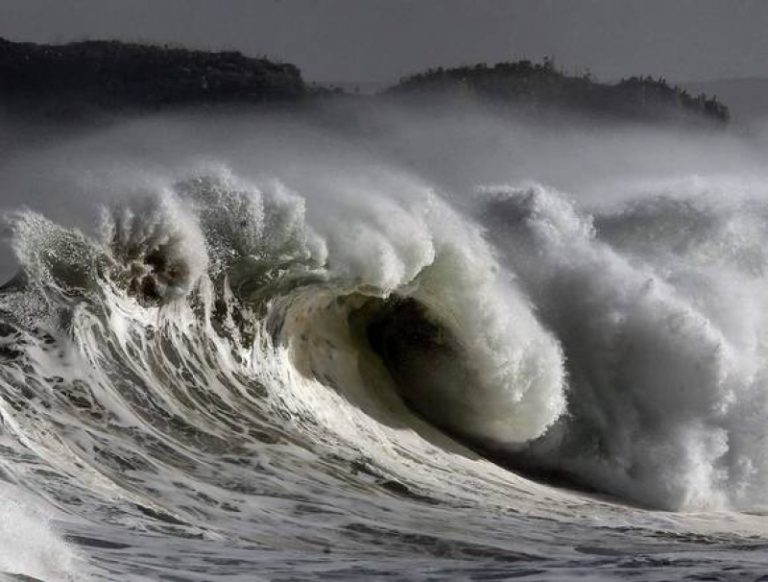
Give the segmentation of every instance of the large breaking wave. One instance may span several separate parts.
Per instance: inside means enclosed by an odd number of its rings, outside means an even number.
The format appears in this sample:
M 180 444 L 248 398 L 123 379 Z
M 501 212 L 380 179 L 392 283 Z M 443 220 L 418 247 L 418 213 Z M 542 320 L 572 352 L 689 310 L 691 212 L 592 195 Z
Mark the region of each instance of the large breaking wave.
M 292 188 L 287 180 L 246 178 L 224 164 L 209 164 L 142 183 L 141 191 L 105 205 L 96 229 L 66 228 L 29 209 L 8 216 L 20 272 L 0 294 L 0 400 L 6 480 L 46 497 L 66 514 L 86 506 L 93 528 L 120 522 L 191 539 L 259 541 L 294 538 L 312 519 L 309 510 L 286 523 L 281 499 L 331 503 L 352 513 L 366 487 L 429 504 L 521 504 L 546 513 L 557 493 L 534 482 L 540 480 L 597 492 L 628 503 L 670 510 L 753 508 L 765 504 L 768 476 L 767 249 L 768 202 L 747 189 L 724 196 L 705 181 L 694 180 L 606 204 L 579 204 L 573 196 L 539 183 L 476 187 L 457 203 L 427 180 L 374 164 L 354 180 L 341 170 L 317 173 L 316 192 Z M 304 543 L 328 544 L 306 532 Z M 253 504 L 261 495 L 271 498 L 270 505 Z

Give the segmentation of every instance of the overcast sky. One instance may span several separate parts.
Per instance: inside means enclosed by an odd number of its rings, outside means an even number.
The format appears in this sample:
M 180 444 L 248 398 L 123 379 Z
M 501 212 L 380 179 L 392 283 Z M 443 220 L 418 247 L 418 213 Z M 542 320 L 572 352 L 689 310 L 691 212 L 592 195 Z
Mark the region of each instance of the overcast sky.
M 756 76 L 768 78 L 768 1 L 747 0 L 271 0 L 0 0 L 0 36 L 13 40 L 44 42 L 108 38 L 176 43 L 210 49 L 236 49 L 250 55 L 263 55 L 297 64 L 308 80 L 347 82 L 391 82 L 406 74 L 434 66 L 554 56 L 558 64 L 575 71 L 589 70 L 605 81 L 640 73 L 649 73 L 677 81 Z

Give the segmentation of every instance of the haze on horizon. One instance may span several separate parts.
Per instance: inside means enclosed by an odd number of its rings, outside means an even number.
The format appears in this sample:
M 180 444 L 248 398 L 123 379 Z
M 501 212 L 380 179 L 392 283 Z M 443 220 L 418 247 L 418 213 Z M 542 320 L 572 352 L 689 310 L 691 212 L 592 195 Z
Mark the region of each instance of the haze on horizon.
M 232 0 L 225 2 L 209 0 L 134 0 L 127 2 L 96 0 L 0 0 L 0 36 L 13 40 L 52 43 L 89 39 L 112 39 L 176 44 L 205 49 L 234 49 L 253 56 L 263 55 L 298 65 L 308 81 L 344 83 L 393 83 L 400 77 L 429 67 L 554 57 L 558 65 L 574 72 L 591 71 L 598 79 L 611 80 L 637 74 L 650 74 L 678 82 L 747 77 L 768 77 L 768 3 L 751 0 L 578 0 L 566 2 L 555 0 Z

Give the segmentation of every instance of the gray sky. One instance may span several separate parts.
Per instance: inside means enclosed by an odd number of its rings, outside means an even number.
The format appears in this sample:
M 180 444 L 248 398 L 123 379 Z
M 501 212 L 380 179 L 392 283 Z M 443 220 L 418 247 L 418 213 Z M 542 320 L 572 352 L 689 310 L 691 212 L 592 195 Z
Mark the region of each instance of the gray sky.
M 0 36 L 13 40 L 56 42 L 89 38 L 107 38 L 176 43 L 209 49 L 232 48 L 250 55 L 263 55 L 297 64 L 309 80 L 347 82 L 389 82 L 427 67 L 554 56 L 558 64 L 575 71 L 589 69 L 604 81 L 639 73 L 658 74 L 677 81 L 753 76 L 768 77 L 768 1 L 753 0 L 319 0 L 0 0 Z

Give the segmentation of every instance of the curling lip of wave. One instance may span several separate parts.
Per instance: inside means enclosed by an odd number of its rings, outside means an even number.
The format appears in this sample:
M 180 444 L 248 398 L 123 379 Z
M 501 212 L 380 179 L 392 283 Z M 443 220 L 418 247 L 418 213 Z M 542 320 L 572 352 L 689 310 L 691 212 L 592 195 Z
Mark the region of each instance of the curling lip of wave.
M 765 371 L 759 366 L 763 325 L 750 319 L 762 302 L 764 254 L 751 241 L 760 233 L 766 211 L 759 204 L 711 207 L 706 200 L 649 199 L 612 213 L 588 215 L 562 194 L 541 186 L 490 188 L 481 192 L 477 223 L 416 187 L 409 202 L 381 195 L 332 202 L 325 214 L 309 213 L 303 196 L 275 182 L 256 186 L 223 171 L 163 186 L 159 195 L 104 215 L 100 241 L 58 226 L 34 213 L 15 217 L 15 249 L 31 283 L 13 325 L 35 329 L 44 313 L 51 328 L 61 324 L 61 311 L 50 312 L 50 304 L 75 309 L 67 326 L 76 341 L 103 317 L 110 322 L 101 341 L 130 355 L 106 376 L 151 378 L 157 402 L 187 401 L 159 380 L 176 366 L 153 347 L 155 333 L 171 342 L 176 359 L 197 345 L 214 345 L 220 376 L 237 385 L 250 377 L 271 402 L 300 407 L 302 416 L 347 438 L 349 430 L 377 431 L 376 422 L 420 426 L 420 421 L 393 402 L 396 393 L 423 417 L 452 434 L 490 448 L 520 468 L 560 472 L 575 481 L 624 498 L 666 508 L 760 503 L 767 466 L 755 444 L 763 432 Z M 347 419 L 313 408 L 315 402 L 340 396 L 367 414 L 351 428 L 340 428 Z M 287 399 L 291 381 L 302 387 L 301 404 Z M 113 357 L 88 346 L 100 367 Z M 696 235 L 681 245 L 680 228 Z M 5 295 L 6 308 L 19 298 L 16 292 Z M 215 386 L 218 376 L 203 375 Z

